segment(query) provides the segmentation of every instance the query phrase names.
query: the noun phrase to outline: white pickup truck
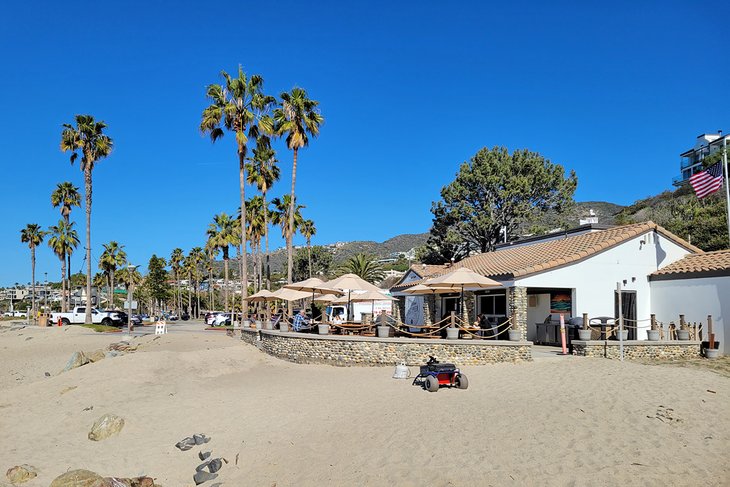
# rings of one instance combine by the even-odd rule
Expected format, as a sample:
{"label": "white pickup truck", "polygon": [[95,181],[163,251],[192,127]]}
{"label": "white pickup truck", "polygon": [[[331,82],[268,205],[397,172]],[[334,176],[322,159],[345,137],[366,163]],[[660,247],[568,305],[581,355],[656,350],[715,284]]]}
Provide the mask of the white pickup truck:
{"label": "white pickup truck", "polygon": [[[60,318],[64,326],[71,324],[85,324],[86,314],[86,307],[76,307],[73,311],[64,313],[51,313],[51,323],[56,324]],[[115,312],[106,312],[91,308],[92,324],[100,324],[110,326],[121,324],[121,317]]]}

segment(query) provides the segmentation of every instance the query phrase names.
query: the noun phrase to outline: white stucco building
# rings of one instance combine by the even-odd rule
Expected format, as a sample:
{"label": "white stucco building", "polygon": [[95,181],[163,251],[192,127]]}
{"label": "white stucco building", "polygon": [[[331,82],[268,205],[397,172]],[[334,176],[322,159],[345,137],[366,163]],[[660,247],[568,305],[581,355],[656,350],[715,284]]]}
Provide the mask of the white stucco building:
{"label": "white stucco building", "polygon": [[[492,290],[476,290],[467,296],[463,315],[471,321],[483,314],[495,323],[504,321],[509,315],[510,297],[518,287],[527,291],[527,339],[531,341],[551,341],[548,328],[539,326],[562,314],[566,317],[581,317],[584,312],[591,318],[613,318],[618,316],[618,298],[617,285],[621,286],[623,314],[629,326],[629,339],[646,339],[651,314],[656,313],[659,320],[678,320],[682,299],[674,299],[675,308],[658,311],[663,302],[654,300],[654,273],[690,255],[703,254],[701,250],[653,222],[646,222],[610,228],[588,225],[559,234],[553,234],[501,247],[495,251],[471,256],[457,263],[452,267],[466,267],[501,283],[503,287]],[[425,324],[430,320],[437,321],[459,307],[459,294],[408,296],[402,291],[431,277],[448,272],[450,266],[414,266],[392,290],[393,296],[403,296],[405,301],[404,323]],[[714,307],[704,304],[697,300],[698,312],[704,315],[713,314]]]}

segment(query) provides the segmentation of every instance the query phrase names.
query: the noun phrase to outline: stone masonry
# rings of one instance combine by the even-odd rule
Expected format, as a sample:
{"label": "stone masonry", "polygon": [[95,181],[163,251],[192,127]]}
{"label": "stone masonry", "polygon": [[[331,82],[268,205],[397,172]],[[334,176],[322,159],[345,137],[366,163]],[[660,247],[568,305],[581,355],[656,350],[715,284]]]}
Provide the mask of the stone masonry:
{"label": "stone masonry", "polygon": [[[624,344],[624,359],[656,359],[660,360],[667,359],[696,358],[700,356],[700,341],[664,341],[626,340]],[[573,355],[614,359],[620,359],[620,347],[618,341],[609,340],[581,341],[573,340]]]}
{"label": "stone masonry", "polygon": [[417,365],[425,363],[431,354],[443,362],[452,362],[458,365],[479,365],[500,362],[531,361],[531,343],[526,342],[394,338],[379,338],[373,337],[320,335],[244,329],[242,333],[242,340],[254,345],[270,355],[297,363],[314,363],[341,366],[373,366],[392,365],[403,362],[409,365]]}
{"label": "stone masonry", "polygon": [[520,330],[520,340],[527,340],[527,308],[528,304],[527,293],[527,287],[514,286],[509,288],[508,289],[508,303],[510,314],[513,318],[512,328]]}

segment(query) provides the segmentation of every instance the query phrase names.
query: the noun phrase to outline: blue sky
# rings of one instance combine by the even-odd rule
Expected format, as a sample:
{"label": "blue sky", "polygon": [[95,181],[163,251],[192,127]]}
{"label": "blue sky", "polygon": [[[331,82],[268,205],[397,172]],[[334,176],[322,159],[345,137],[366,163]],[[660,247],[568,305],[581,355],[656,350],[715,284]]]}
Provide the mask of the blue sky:
{"label": "blue sky", "polygon": [[[116,150],[94,170],[92,250],[98,257],[102,243],[115,239],[125,246],[133,262],[145,264],[152,253],[167,257],[173,248],[203,245],[205,228],[216,212],[233,212],[239,203],[237,161],[231,136],[213,145],[197,131],[206,84],[219,81],[219,70],[235,71],[240,62],[246,71],[263,75],[266,91],[274,95],[298,85],[319,101],[326,121],[319,138],[301,153],[296,189],[306,217],[314,219],[318,230],[314,243],[361,239],[381,241],[398,234],[428,231],[431,205],[442,186],[451,181],[460,163],[485,146],[527,147],[578,173],[577,201],[602,200],[625,204],[669,188],[678,170],[679,153],[690,147],[699,133],[728,129],[728,7],[719,2],[448,2],[224,2],[68,2],[6,2],[0,21],[0,52],[2,59],[0,137],[2,228],[0,232],[0,285],[30,281],[29,250],[19,242],[19,230],[32,221],[48,227],[60,217],[50,205],[50,194],[57,183],[68,179],[83,188],[82,173],[58,150],[60,126],[78,113],[89,113],[106,122]],[[37,276],[58,277],[60,265],[45,244],[38,254]],[[277,143],[283,176],[271,196],[284,194],[290,186],[291,153]],[[83,208],[72,214],[83,237]],[[82,249],[78,249],[72,270],[80,270]]]}

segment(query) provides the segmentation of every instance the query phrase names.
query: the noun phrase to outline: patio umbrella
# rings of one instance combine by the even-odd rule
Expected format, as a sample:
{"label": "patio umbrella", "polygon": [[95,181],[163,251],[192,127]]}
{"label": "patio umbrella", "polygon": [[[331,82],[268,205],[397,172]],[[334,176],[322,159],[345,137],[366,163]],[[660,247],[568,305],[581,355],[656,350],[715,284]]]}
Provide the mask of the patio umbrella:
{"label": "patio umbrella", "polygon": [[333,294],[327,293],[329,294],[324,294],[317,296],[315,296],[314,301],[320,303],[329,304],[335,301],[335,300],[339,298]]}
{"label": "patio umbrella", "polygon": [[261,302],[272,301],[276,299],[275,295],[270,290],[263,289],[248,297],[248,300],[255,302]]}
{"label": "patio umbrella", "polygon": [[[416,285],[399,292],[406,294],[413,295],[433,295],[435,300],[435,295],[438,294],[449,293],[453,292],[453,289],[447,288],[430,287],[423,284],[418,284]],[[433,309],[428,309],[427,311],[429,319],[433,319],[435,322],[435,304]],[[426,300],[424,300],[424,307],[430,308],[430,306]]]}
{"label": "patio umbrella", "polygon": [[283,286],[284,288],[296,291],[311,291],[312,295],[312,304],[311,306],[312,318],[314,318],[314,301],[315,293],[338,294],[345,294],[341,291],[328,286],[322,279],[316,278],[310,278],[306,280],[290,284]]}
{"label": "patio umbrella", "polygon": [[479,274],[466,267],[461,267],[445,274],[425,281],[424,285],[432,288],[443,289],[449,288],[454,289],[460,289],[461,293],[461,309],[463,312],[464,288],[479,288],[502,287],[500,283]]}
{"label": "patio umbrella", "polygon": [[374,316],[374,305],[375,301],[379,301],[384,300],[393,301],[397,300],[393,296],[386,295],[379,291],[368,291],[361,294],[357,294],[352,297],[351,302],[363,302],[372,301],[372,307],[371,312]]}
{"label": "patio umbrella", "polygon": [[290,289],[282,288],[272,293],[272,296],[280,300],[290,301],[294,301],[307,298],[311,295],[307,292],[297,291]]}
{"label": "patio umbrella", "polygon": [[326,285],[332,288],[335,288],[343,290],[347,290],[348,315],[347,318],[350,319],[350,301],[351,291],[355,290],[372,291],[381,291],[378,287],[374,285],[354,274],[348,273],[327,282]]}

